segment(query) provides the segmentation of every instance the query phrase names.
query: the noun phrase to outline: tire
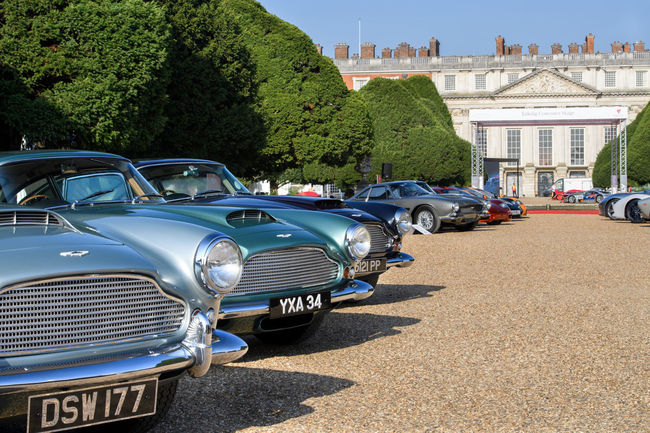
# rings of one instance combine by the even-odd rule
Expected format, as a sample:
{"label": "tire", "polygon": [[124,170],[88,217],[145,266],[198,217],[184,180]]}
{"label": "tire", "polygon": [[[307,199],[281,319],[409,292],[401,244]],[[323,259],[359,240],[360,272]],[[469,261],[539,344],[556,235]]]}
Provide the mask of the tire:
{"label": "tire", "polygon": [[[118,431],[121,433],[143,433],[148,431],[158,424],[164,418],[171,407],[176,393],[178,383],[178,379],[174,379],[166,382],[162,382],[158,384],[157,402],[156,413],[151,416],[110,423],[108,423],[103,426],[99,426],[98,432],[113,432]],[[92,428],[89,433],[96,431]]]}
{"label": "tire", "polygon": [[618,199],[611,199],[606,205],[606,214],[610,219],[615,220],[614,215],[613,205],[620,200]]}
{"label": "tire", "polygon": [[603,199],[603,196],[601,195],[597,195],[595,199],[596,203],[600,203]]}
{"label": "tire", "polygon": [[572,195],[567,197],[569,198],[567,199],[569,203],[575,203],[576,201],[576,197]]}
{"label": "tire", "polygon": [[269,331],[261,333],[255,334],[256,338],[265,343],[281,345],[287,345],[296,344],[306,340],[312,336],[319,328],[327,312],[321,312],[315,315],[309,324],[293,328],[274,331]]}
{"label": "tire", "polygon": [[378,283],[378,280],[381,274],[373,274],[371,275],[367,275],[356,278],[357,279],[365,282],[369,284],[374,287],[376,287]]}
{"label": "tire", "polygon": [[478,223],[477,221],[473,222],[460,225],[455,226],[455,229],[459,231],[470,231],[474,229]]}
{"label": "tire", "polygon": [[638,199],[633,199],[626,205],[626,209],[625,214],[626,218],[633,223],[639,223],[643,222],[643,218],[641,214],[640,208],[638,206]]}
{"label": "tire", "polygon": [[436,216],[432,209],[427,206],[423,206],[425,207],[421,207],[416,211],[413,219],[415,223],[419,225],[428,231],[434,233],[438,231],[440,227],[440,220]]}

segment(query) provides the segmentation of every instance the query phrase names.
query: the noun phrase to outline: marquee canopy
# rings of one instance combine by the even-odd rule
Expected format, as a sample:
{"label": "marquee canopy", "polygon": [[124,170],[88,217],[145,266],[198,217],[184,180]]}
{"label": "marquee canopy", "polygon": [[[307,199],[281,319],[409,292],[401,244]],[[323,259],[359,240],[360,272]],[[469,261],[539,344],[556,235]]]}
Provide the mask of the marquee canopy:
{"label": "marquee canopy", "polygon": [[496,126],[523,126],[546,125],[616,125],[628,119],[628,107],[569,107],[567,108],[546,108],[524,109],[469,109],[469,121],[481,127]]}

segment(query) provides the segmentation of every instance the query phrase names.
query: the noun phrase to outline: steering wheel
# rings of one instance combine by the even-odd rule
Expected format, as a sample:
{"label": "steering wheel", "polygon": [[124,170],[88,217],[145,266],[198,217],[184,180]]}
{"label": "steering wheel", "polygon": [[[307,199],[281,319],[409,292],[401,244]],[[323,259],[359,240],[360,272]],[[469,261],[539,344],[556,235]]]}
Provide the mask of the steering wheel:
{"label": "steering wheel", "polygon": [[48,197],[47,195],[43,194],[34,194],[36,195],[28,196],[19,201],[18,205],[25,205],[32,201],[36,200],[40,200]]}
{"label": "steering wheel", "polygon": [[175,194],[175,190],[165,189],[159,192],[164,196],[171,195],[171,194]]}

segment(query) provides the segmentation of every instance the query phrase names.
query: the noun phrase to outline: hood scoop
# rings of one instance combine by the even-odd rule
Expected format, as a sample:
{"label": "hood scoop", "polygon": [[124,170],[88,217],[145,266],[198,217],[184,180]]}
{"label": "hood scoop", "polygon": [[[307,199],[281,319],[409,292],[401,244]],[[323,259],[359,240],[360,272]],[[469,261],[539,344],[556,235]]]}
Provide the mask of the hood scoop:
{"label": "hood scoop", "polygon": [[33,211],[35,210],[13,210],[11,211],[0,211],[0,226],[30,225],[57,226],[63,227],[62,226],[66,225],[65,220],[54,213],[43,210]]}
{"label": "hood scoop", "polygon": [[276,221],[272,216],[265,212],[261,210],[255,209],[243,209],[230,213],[226,218],[228,223],[233,226],[244,226],[269,223]]}

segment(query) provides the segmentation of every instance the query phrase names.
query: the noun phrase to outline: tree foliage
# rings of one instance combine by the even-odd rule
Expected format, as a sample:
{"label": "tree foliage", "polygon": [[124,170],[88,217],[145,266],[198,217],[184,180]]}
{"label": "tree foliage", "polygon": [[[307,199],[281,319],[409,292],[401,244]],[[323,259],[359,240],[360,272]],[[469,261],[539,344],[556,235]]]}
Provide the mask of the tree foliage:
{"label": "tree foliage", "polygon": [[[649,103],[627,127],[628,169],[628,183],[635,184],[641,185],[650,183],[650,107]],[[619,137],[617,137],[605,145],[598,155],[594,167],[592,179],[595,186],[604,187],[609,187],[611,183],[611,149],[612,145],[617,146]]]}
{"label": "tree foliage", "polygon": [[267,128],[266,141],[261,148],[258,168],[270,176],[294,175],[297,167],[307,167],[302,172],[303,181],[331,181],[330,172],[317,167],[344,167],[369,152],[372,145],[372,129],[362,101],[351,96],[332,61],[318,53],[309,37],[296,27],[270,14],[254,0],[221,0],[222,7],[242,30],[243,39],[256,65],[255,80],[259,87],[259,111]]}
{"label": "tree foliage", "polygon": [[431,80],[423,76],[415,76],[405,80],[373,79],[365,86],[359,92],[365,100],[373,122],[376,144],[372,153],[373,173],[379,173],[382,161],[393,163],[393,178],[420,179],[436,184],[464,184],[469,179],[471,151],[469,143],[457,136],[453,128],[450,114]]}
{"label": "tree foliage", "polygon": [[[162,8],[154,4],[140,0],[80,0],[76,1],[56,0],[4,0],[2,10],[4,23],[0,29],[0,63],[6,69],[14,71],[24,88],[13,94],[15,98],[24,98],[33,102],[25,106],[23,124],[12,121],[18,135],[30,135],[33,140],[43,141],[50,145],[71,144],[81,147],[131,154],[142,152],[162,130],[165,120],[163,113],[166,89],[169,78],[167,59],[171,33]],[[45,101],[54,111],[41,111]],[[37,125],[26,129],[24,124]],[[50,116],[51,112],[62,114]]]}

